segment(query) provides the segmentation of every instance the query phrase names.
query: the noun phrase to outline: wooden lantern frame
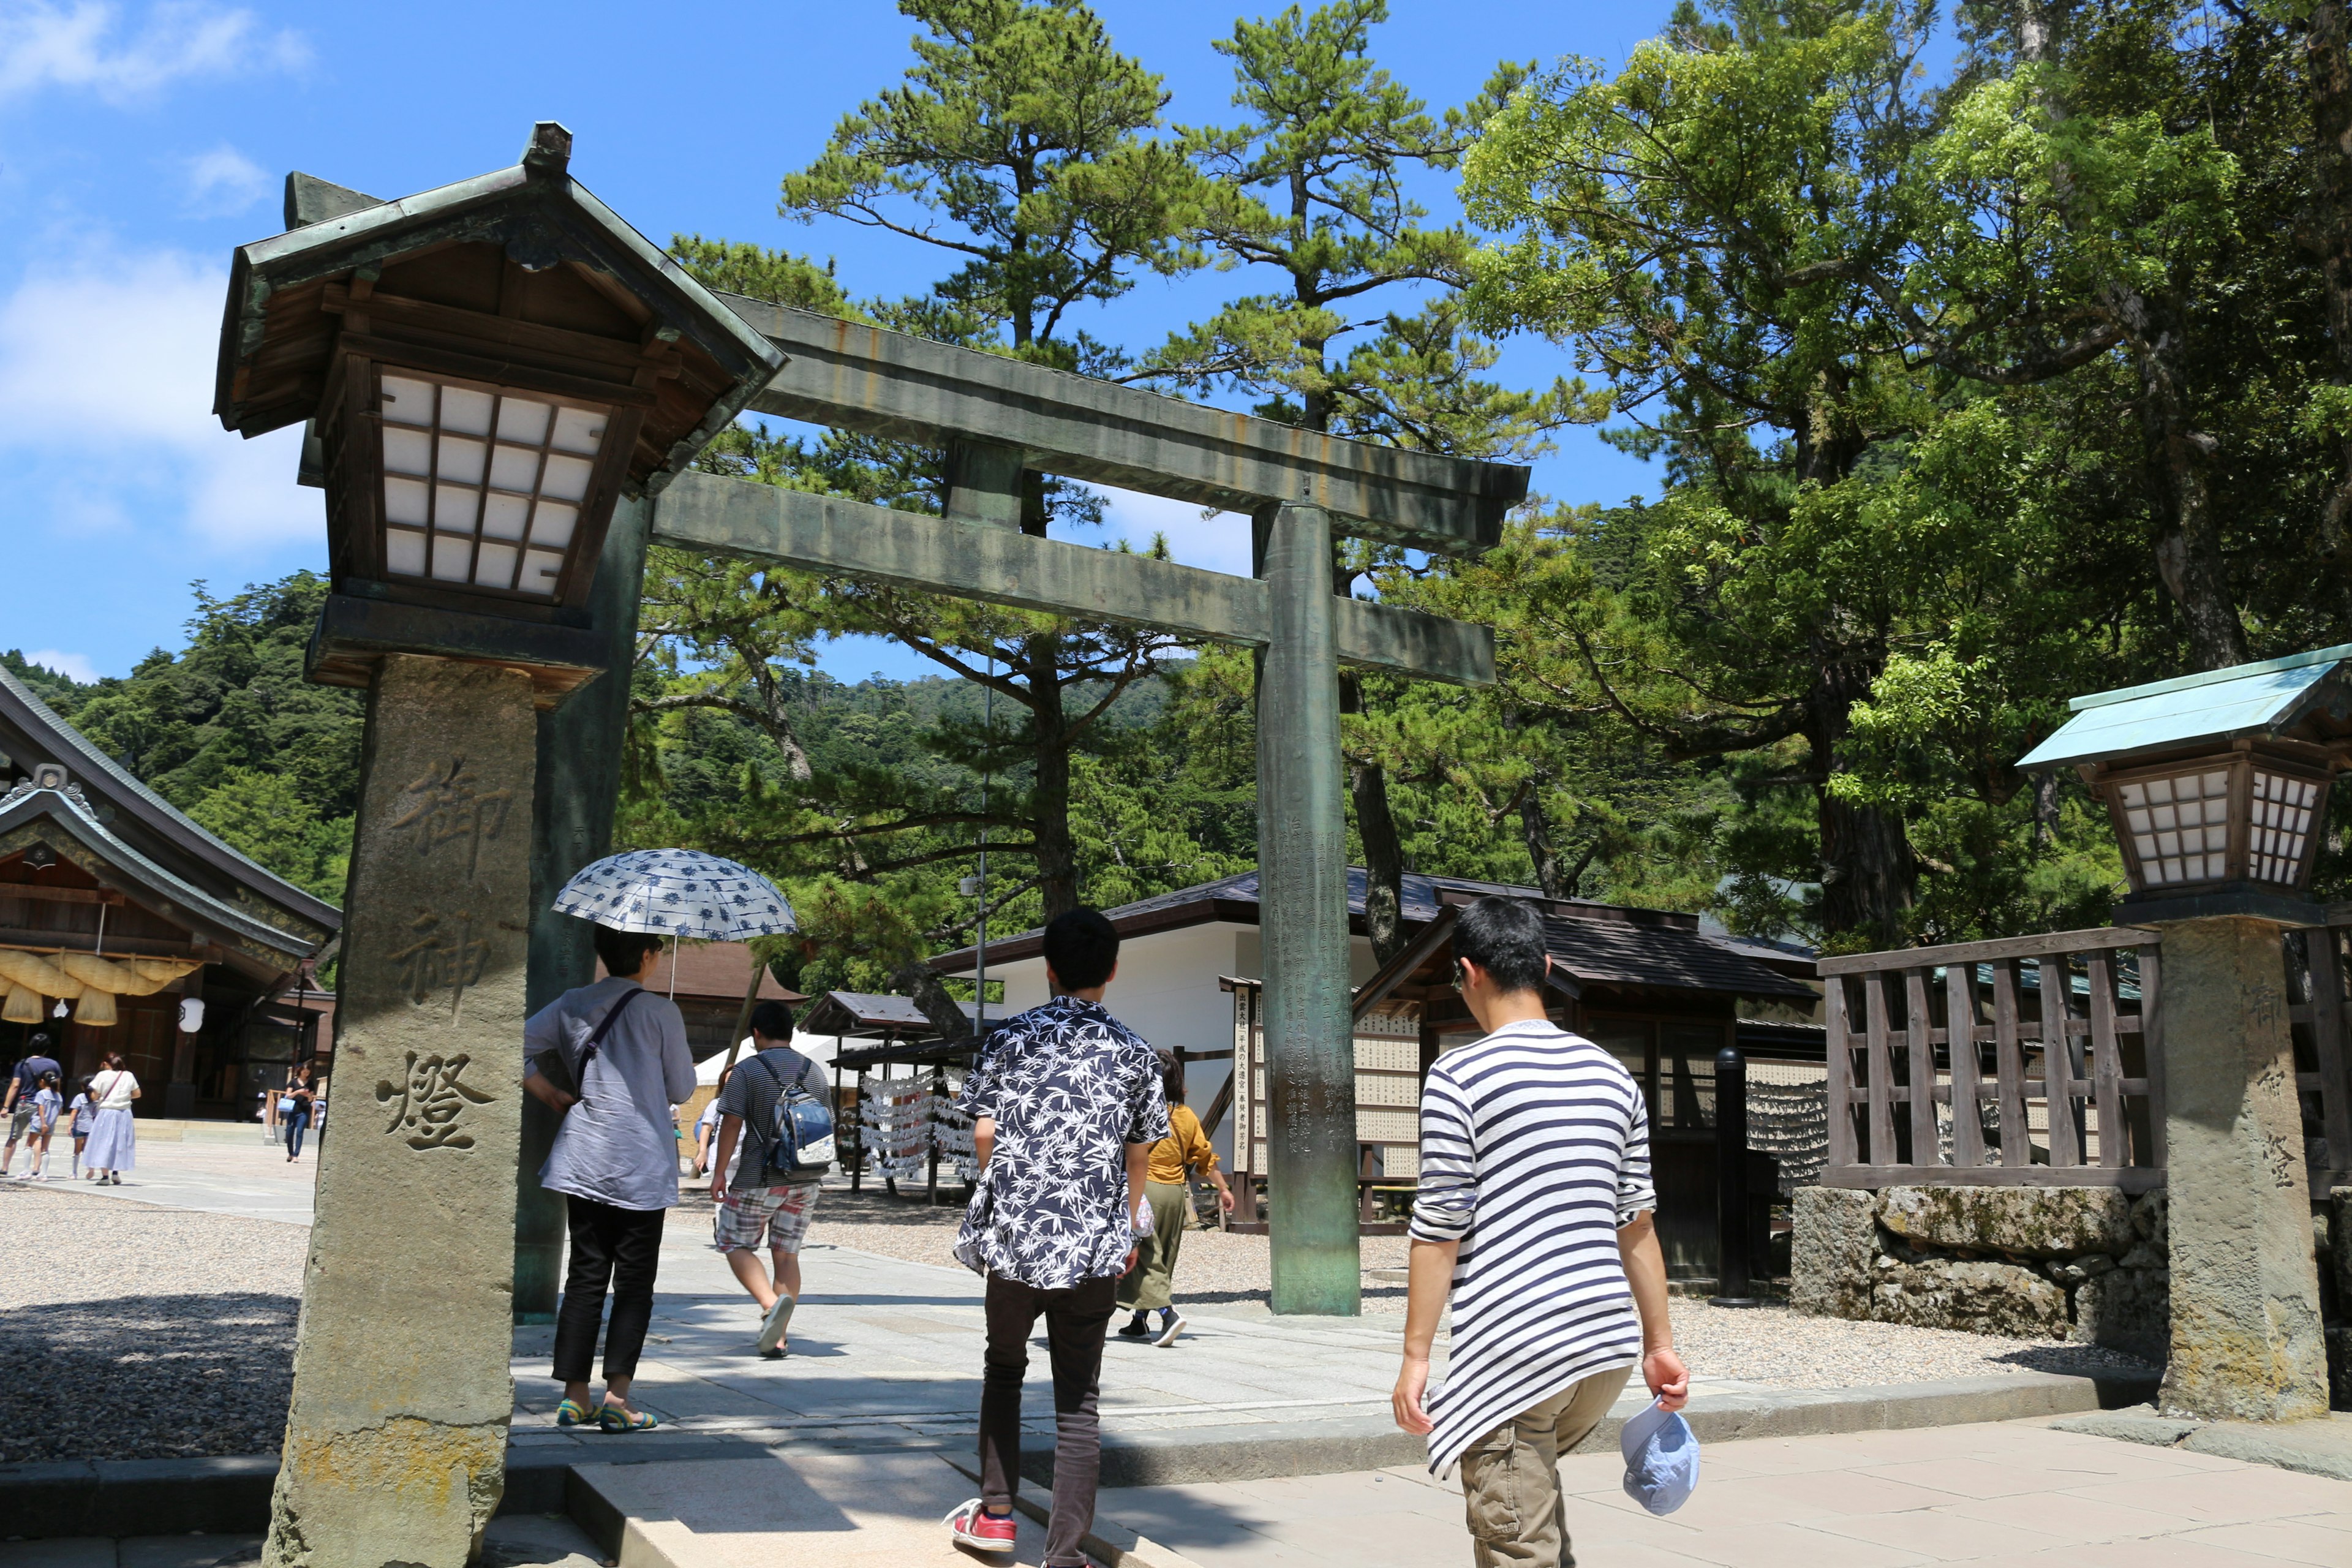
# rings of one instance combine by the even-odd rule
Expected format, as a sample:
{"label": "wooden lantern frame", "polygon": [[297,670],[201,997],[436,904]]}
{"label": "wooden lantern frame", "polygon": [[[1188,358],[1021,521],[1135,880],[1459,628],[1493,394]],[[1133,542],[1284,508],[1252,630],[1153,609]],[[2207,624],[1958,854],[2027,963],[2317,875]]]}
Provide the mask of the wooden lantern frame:
{"label": "wooden lantern frame", "polygon": [[[2203,893],[2238,885],[2300,894],[2309,884],[2324,830],[2335,766],[2327,752],[2318,747],[2264,739],[2242,739],[2220,749],[2177,754],[2163,760],[2137,759],[2126,765],[2093,764],[2081,769],[2086,783],[2106,805],[2133,894],[2146,898]],[[2223,875],[2155,881],[2136,840],[2138,836],[2128,820],[2124,786],[2218,772],[2225,773]],[[2302,851],[2291,883],[2254,876],[2252,785],[2258,771],[2317,786]]]}

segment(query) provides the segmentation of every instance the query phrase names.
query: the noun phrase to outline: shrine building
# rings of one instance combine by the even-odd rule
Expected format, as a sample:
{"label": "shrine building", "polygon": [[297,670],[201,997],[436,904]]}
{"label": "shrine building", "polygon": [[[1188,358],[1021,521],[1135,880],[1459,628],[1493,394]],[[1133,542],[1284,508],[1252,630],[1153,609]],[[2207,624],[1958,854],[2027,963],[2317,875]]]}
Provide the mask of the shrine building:
{"label": "shrine building", "polygon": [[251,1119],[264,1089],[280,1085],[292,1061],[317,1057],[324,1066],[332,1044],[320,1025],[331,1008],[309,967],[341,928],[341,911],[247,858],[150,791],[0,668],[0,1049],[13,1064],[35,1032],[46,1032],[69,1082],[98,1070],[104,1053],[119,1050],[145,1091],[134,1109],[141,1118]]}

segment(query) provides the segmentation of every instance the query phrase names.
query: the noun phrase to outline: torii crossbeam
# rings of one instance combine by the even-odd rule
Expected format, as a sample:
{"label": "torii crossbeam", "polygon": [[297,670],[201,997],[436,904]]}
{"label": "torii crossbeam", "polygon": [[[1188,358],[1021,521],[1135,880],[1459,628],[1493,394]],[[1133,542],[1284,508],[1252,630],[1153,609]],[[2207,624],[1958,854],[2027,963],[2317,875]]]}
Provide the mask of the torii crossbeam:
{"label": "torii crossbeam", "polygon": [[[897,511],[737,479],[685,474],[657,497],[651,528],[656,542],[1086,619],[1123,623],[1263,649],[1257,714],[1262,943],[1270,1106],[1279,1130],[1268,1142],[1273,1309],[1279,1313],[1356,1314],[1360,1305],[1356,1118],[1338,670],[1344,662],[1472,686],[1493,680],[1493,635],[1486,627],[1334,594],[1333,535],[1366,536],[1436,552],[1468,553],[1496,543],[1505,512],[1527,493],[1525,468],[1379,447],[810,312],[722,294],[723,301],[789,357],[751,406],[760,411],[945,448],[951,478],[944,518]],[[1248,579],[1018,532],[1023,473],[1034,470],[1250,513],[1258,575]]]}

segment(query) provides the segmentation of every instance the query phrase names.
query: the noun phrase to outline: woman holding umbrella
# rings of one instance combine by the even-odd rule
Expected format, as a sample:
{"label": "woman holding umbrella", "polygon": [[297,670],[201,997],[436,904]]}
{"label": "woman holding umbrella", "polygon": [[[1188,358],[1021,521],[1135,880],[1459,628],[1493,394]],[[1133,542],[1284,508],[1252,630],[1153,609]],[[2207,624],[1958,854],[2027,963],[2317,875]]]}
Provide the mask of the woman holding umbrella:
{"label": "woman holding umbrella", "polygon": [[[789,909],[769,883],[740,866],[691,851],[651,850],[609,857],[575,876],[554,901],[555,910],[590,919],[607,978],[566,993],[528,1020],[525,1089],[565,1117],[540,1177],[544,1189],[566,1194],[570,1257],[554,1342],[553,1374],[565,1389],[556,1415],[560,1427],[593,1424],[608,1432],[643,1432],[658,1421],[630,1405],[629,1393],[650,1321],[664,1217],[679,1198],[673,1108],[691,1097],[697,1083],[681,1014],[674,1003],[645,989],[665,939],[722,940],[793,929]],[[614,1301],[604,1333],[604,1397],[589,1397],[591,1366],[608,1286]]]}

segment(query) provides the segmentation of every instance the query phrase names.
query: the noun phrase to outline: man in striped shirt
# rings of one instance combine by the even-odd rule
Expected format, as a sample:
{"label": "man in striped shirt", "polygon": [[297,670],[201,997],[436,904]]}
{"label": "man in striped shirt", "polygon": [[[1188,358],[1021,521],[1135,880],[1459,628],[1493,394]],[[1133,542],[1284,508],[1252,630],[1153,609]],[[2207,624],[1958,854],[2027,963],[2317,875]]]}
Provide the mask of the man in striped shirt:
{"label": "man in striped shirt", "polygon": [[[1520,900],[1486,897],[1464,910],[1454,931],[1455,984],[1486,1037],[1443,1056],[1427,1076],[1422,1107],[1419,1185],[1412,1227],[1404,1360],[1392,1398],[1399,1426],[1430,1436],[1430,1469],[1441,1477],[1459,1462],[1476,1568],[1560,1568],[1572,1564],[1556,1465],[1605,1417],[1634,1366],[1668,1410],[1685,1403],[1688,1373],[1673,1348],[1662,1253],[1654,1227],[1646,1109],[1638,1085],[1606,1050],[1550,1023],[1543,994],[1549,963],[1540,917]],[[1427,1391],[1431,1347],[1450,1292],[1454,1300],[1449,1366],[1442,1387]]]}

